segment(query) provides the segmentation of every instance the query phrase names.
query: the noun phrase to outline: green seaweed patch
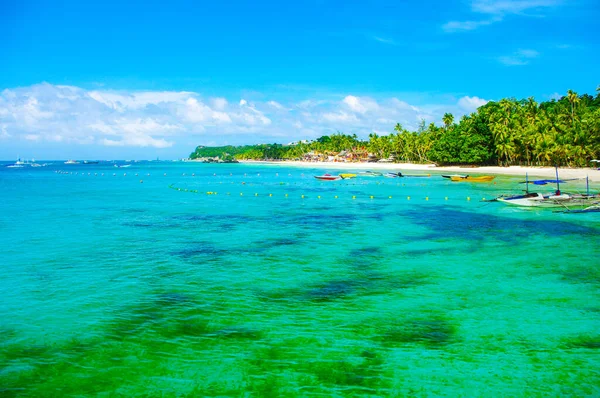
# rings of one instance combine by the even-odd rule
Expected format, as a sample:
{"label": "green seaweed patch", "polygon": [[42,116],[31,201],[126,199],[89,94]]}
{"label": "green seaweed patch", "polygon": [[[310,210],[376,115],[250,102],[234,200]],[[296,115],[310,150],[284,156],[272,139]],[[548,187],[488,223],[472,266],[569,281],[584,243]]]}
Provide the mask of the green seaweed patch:
{"label": "green seaweed patch", "polygon": [[384,330],[377,338],[385,345],[419,344],[429,348],[440,348],[453,343],[456,341],[457,329],[452,323],[445,319],[441,318],[431,318],[427,319],[421,319],[407,320],[403,322],[398,322]]}
{"label": "green seaweed patch", "polygon": [[220,339],[242,339],[257,340],[262,338],[262,332],[256,329],[239,326],[237,327],[230,327],[217,330],[210,335]]}
{"label": "green seaweed patch", "polygon": [[0,347],[0,359],[3,364],[10,361],[16,361],[20,362],[24,361],[33,360],[37,361],[40,358],[48,356],[52,351],[52,347],[46,345],[34,344],[28,345],[12,344],[12,345]]}
{"label": "green seaweed patch", "polygon": [[569,269],[562,272],[563,279],[571,283],[590,284],[600,286],[600,269],[594,264],[590,264],[588,265],[584,265]]}
{"label": "green seaweed patch", "polygon": [[355,292],[358,284],[358,281],[348,280],[341,280],[339,281],[330,281],[314,288],[310,289],[306,294],[306,298],[312,301],[330,301],[343,298]]}
{"label": "green seaweed patch", "polygon": [[364,351],[357,356],[341,359],[337,358],[327,359],[306,362],[298,364],[298,371],[309,374],[315,378],[319,384],[331,385],[347,387],[351,387],[356,392],[364,392],[375,393],[380,391],[384,387],[384,381],[387,379],[383,377],[384,366],[384,362],[377,352],[370,351]]}
{"label": "green seaweed patch", "polygon": [[568,338],[563,340],[563,345],[567,348],[573,348],[596,349],[600,349],[600,335],[580,335],[574,337]]}

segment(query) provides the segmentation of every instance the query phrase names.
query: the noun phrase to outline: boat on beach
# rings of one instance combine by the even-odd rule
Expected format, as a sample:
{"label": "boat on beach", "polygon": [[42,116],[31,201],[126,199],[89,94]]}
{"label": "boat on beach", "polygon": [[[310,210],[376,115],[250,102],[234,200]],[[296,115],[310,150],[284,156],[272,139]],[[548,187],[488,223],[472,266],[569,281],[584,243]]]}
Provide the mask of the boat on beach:
{"label": "boat on beach", "polygon": [[488,175],[480,176],[471,176],[468,175],[464,176],[450,176],[451,181],[456,182],[488,182],[492,181],[495,177],[496,176],[486,176]]}
{"label": "boat on beach", "polygon": [[315,178],[319,180],[330,181],[338,180],[342,179],[342,177],[338,175],[336,176],[328,174],[323,174],[325,175],[318,176],[314,176]]}

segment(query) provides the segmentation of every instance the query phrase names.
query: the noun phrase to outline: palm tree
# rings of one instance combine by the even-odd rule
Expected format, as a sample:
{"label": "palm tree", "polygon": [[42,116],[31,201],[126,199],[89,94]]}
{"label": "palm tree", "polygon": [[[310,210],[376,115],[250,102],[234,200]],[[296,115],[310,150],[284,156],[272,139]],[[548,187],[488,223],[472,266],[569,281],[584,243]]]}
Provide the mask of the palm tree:
{"label": "palm tree", "polygon": [[571,90],[568,90],[567,98],[571,106],[571,118],[573,128],[574,126],[574,108],[576,104],[580,102],[580,100],[577,94]]}
{"label": "palm tree", "polygon": [[446,130],[452,125],[454,120],[454,116],[450,113],[445,113],[442,119],[443,122]]}

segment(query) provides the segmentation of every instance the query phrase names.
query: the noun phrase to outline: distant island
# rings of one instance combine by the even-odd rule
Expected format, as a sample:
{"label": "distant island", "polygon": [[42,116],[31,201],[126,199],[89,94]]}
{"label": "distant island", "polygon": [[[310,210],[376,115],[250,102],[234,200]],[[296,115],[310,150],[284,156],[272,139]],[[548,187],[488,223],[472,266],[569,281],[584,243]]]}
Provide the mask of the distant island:
{"label": "distant island", "polygon": [[580,95],[570,90],[565,96],[538,104],[533,97],[520,100],[510,98],[488,103],[478,108],[476,112],[463,116],[457,124],[452,114],[446,113],[443,117],[443,126],[427,125],[423,119],[416,131],[409,131],[398,123],[390,135],[370,134],[367,140],[360,140],[356,134],[347,134],[340,132],[310,141],[305,140],[287,144],[266,144],[214,147],[198,146],[190,156],[191,159],[212,162],[235,162],[239,160],[299,160],[306,161],[363,162],[428,163],[443,165],[553,166],[584,167],[600,157],[600,85],[595,96],[587,94]]}

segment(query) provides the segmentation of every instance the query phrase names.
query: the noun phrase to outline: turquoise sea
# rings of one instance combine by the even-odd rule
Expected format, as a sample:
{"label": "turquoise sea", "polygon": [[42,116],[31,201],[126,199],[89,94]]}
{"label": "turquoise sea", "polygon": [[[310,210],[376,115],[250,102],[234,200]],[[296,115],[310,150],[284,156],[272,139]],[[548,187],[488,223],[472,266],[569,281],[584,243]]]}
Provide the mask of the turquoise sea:
{"label": "turquoise sea", "polygon": [[0,166],[0,231],[1,241],[0,294],[0,397],[204,397],[435,397],[571,397],[600,396],[600,213],[563,214],[545,210],[522,210],[480,200],[506,192],[518,192],[520,178],[498,176],[492,184],[453,183],[435,174],[428,178],[361,178],[330,182],[317,181],[312,175],[337,172],[331,169],[251,164],[218,165],[172,162],[141,162],[117,169],[111,163],[68,165],[58,162],[45,167],[16,169]]}

